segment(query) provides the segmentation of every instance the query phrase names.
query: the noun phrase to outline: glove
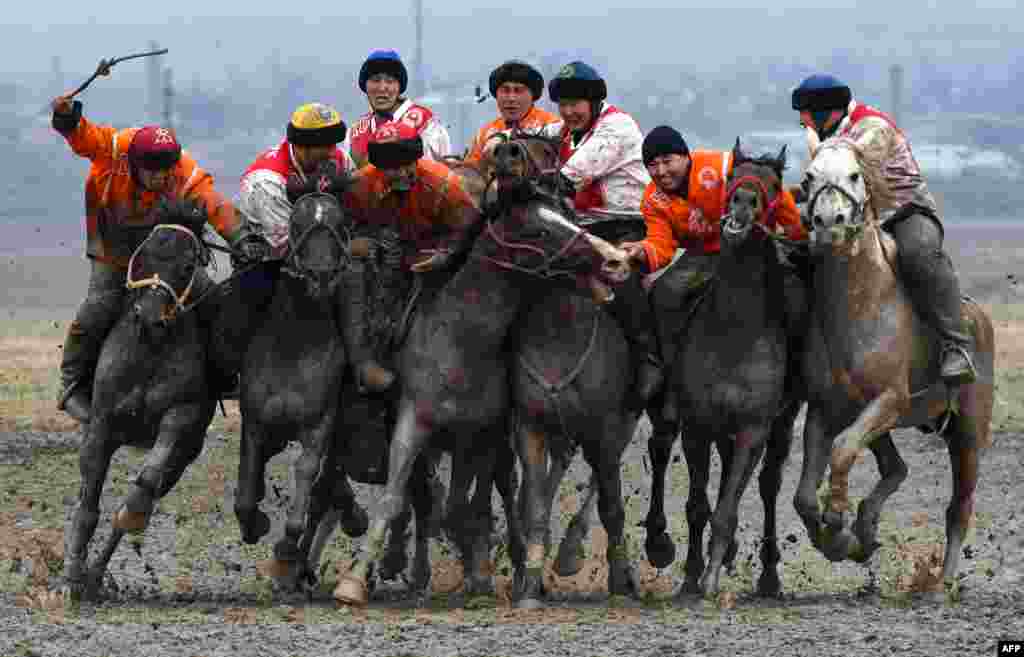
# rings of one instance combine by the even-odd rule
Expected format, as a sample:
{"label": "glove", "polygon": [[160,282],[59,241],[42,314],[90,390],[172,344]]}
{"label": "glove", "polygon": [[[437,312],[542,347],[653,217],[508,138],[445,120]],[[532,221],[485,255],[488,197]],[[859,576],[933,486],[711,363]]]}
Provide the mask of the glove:
{"label": "glove", "polygon": [[234,246],[231,258],[232,268],[236,270],[242,268],[262,262],[270,253],[271,249],[270,245],[262,236],[256,235],[250,235],[238,241]]}
{"label": "glove", "polygon": [[410,268],[414,273],[422,273],[442,269],[450,263],[453,255],[451,251],[441,249],[431,251],[428,258],[419,261],[413,264]]}

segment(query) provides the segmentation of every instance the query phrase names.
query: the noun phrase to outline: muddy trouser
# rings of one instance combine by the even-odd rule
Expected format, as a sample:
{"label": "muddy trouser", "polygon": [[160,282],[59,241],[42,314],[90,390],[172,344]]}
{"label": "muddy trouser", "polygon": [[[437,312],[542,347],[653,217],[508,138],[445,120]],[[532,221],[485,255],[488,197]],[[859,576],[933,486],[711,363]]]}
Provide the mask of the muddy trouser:
{"label": "muddy trouser", "polygon": [[615,297],[607,306],[607,311],[619,324],[623,330],[630,349],[631,359],[638,373],[640,365],[649,364],[660,368],[662,363],[661,351],[657,337],[655,316],[650,302],[638,276],[632,276],[616,288]]}
{"label": "muddy trouser", "polygon": [[950,342],[964,349],[969,348],[970,338],[965,332],[961,312],[961,298],[959,282],[951,260],[943,250],[943,230],[938,221],[924,214],[914,213],[903,219],[887,223],[885,228],[894,238],[898,245],[900,275],[916,310],[924,321],[938,332],[944,342]]}
{"label": "muddy trouser", "polygon": [[87,294],[70,326],[64,343],[61,366],[62,392],[57,405],[62,410],[68,397],[80,385],[90,387],[103,342],[120,316],[126,292],[126,270],[90,258],[90,273]]}

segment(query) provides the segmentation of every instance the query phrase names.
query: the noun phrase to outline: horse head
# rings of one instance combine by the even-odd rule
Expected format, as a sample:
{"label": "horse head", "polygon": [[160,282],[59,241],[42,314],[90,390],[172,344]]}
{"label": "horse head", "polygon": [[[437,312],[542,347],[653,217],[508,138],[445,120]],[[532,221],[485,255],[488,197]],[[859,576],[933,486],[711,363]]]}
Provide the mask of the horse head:
{"label": "horse head", "polygon": [[207,221],[207,213],[203,203],[187,199],[164,199],[155,209],[153,215],[156,225],[131,256],[127,278],[127,286],[131,292],[131,309],[136,319],[154,334],[159,334],[186,310],[197,275],[210,261],[209,251],[199,238]]}
{"label": "horse head", "polygon": [[726,211],[721,224],[723,245],[727,248],[735,247],[746,242],[747,238],[755,233],[755,226],[765,230],[772,230],[774,223],[774,212],[782,193],[782,178],[786,163],[786,146],[776,155],[766,154],[754,157],[744,153],[738,137],[732,153],[733,166],[727,181],[727,194]]}
{"label": "horse head", "polygon": [[804,183],[808,198],[806,212],[809,222],[811,250],[819,253],[828,248],[843,251],[851,249],[857,244],[872,216],[869,190],[862,166],[858,148],[852,141],[840,138],[826,141],[817,150],[805,174]]}
{"label": "horse head", "polygon": [[491,138],[496,142],[487,149],[485,160],[492,169],[500,188],[514,188],[528,181],[536,181],[541,174],[558,171],[560,140],[535,131],[514,130],[511,134],[497,133]]}
{"label": "horse head", "polygon": [[614,295],[610,287],[625,281],[630,272],[625,253],[613,245],[585,230],[568,219],[560,208],[547,200],[538,198],[525,203],[508,206],[499,216],[488,218],[484,233],[478,241],[479,257],[503,269],[521,272],[536,278],[552,280],[558,279],[578,281],[581,277],[587,281],[596,299],[602,302],[609,301]]}
{"label": "horse head", "polygon": [[318,299],[329,297],[335,291],[343,273],[348,267],[350,259],[351,235],[349,230],[350,222],[337,196],[346,187],[347,179],[322,172],[303,181],[290,180],[288,186],[289,200],[293,203],[289,223],[289,249],[286,264],[282,271],[292,278],[305,283],[309,296]]}

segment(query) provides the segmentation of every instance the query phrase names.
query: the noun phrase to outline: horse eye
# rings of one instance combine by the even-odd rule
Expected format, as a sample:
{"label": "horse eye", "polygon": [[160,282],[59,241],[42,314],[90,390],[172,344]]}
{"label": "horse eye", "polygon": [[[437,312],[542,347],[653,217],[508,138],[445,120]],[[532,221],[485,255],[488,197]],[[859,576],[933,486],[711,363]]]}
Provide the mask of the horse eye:
{"label": "horse eye", "polygon": [[855,172],[849,175],[849,177],[851,182],[856,183],[860,180],[860,174],[859,172]]}

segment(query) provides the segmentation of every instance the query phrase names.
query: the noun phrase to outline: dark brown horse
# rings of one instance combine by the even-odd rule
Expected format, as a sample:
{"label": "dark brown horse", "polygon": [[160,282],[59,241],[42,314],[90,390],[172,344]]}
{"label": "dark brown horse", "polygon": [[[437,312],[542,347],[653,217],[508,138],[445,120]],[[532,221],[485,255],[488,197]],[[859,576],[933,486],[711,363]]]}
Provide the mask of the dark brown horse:
{"label": "dark brown horse", "polygon": [[[780,558],[776,533],[776,504],[784,466],[791,445],[793,424],[799,407],[790,350],[790,327],[797,324],[801,299],[786,301],[787,290],[801,297],[795,277],[788,276],[779,261],[770,226],[774,220],[770,209],[780,194],[786,149],[775,156],[747,157],[737,140],[728,185],[727,212],[722,221],[722,250],[718,256],[684,257],[655,284],[654,296],[660,312],[679,303],[663,299],[667,294],[683,296],[690,276],[703,291],[692,306],[685,307],[670,345],[672,370],[668,394],[682,421],[682,445],[689,472],[690,489],[686,506],[689,534],[685,581],[679,593],[717,594],[721,567],[734,559],[737,547],[735,536],[739,501],[758,462],[765,456],[760,476],[760,493],[766,514],[761,555],[763,570],[757,585],[760,595],[777,595],[781,591]],[[674,546],[667,533],[664,509],[665,474],[676,435],[664,422],[649,440],[654,482],[647,521],[649,558],[660,568],[674,560]],[[718,502],[712,515],[707,496],[711,444],[717,447],[722,463]],[[711,520],[710,562],[705,566],[703,554],[704,527]]]}
{"label": "dark brown horse", "polygon": [[[952,498],[946,510],[946,548],[942,574],[947,587],[954,583],[962,545],[973,509],[978,473],[978,449],[990,445],[994,366],[994,335],[990,318],[973,300],[963,303],[964,322],[973,338],[978,381],[949,390],[939,378],[940,343],[936,334],[917,316],[897,275],[895,243],[881,227],[856,144],[842,139],[826,141],[817,151],[807,171],[814,271],[813,299],[803,371],[809,387],[809,404],[804,439],[804,464],[794,504],[814,543],[829,559],[866,561],[879,546],[876,535],[882,506],[908,474],[890,433],[896,427],[931,425],[947,440],[952,469]],[[881,479],[861,503],[851,529],[845,526],[844,517],[849,508],[848,474],[865,447],[875,454]],[[825,508],[819,508],[816,491],[831,463],[830,487]]]}

